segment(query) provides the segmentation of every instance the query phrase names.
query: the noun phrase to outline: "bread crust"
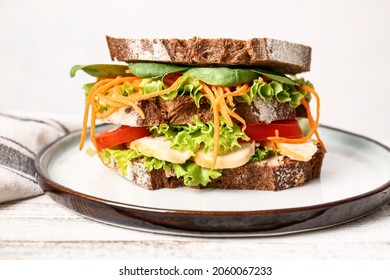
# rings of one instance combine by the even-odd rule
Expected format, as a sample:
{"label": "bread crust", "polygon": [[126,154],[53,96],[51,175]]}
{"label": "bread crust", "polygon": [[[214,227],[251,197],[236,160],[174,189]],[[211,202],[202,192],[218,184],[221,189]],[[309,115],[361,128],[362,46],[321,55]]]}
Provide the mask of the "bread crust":
{"label": "bread crust", "polygon": [[[311,160],[306,162],[293,160],[281,155],[272,157],[268,159],[256,162],[248,163],[240,167],[231,169],[223,169],[220,177],[214,180],[206,186],[194,186],[193,188],[235,189],[246,190],[257,190],[278,191],[293,187],[298,187],[309,181],[320,177],[324,154],[324,152],[319,145],[318,150]],[[128,175],[124,177],[137,185],[148,190],[157,190],[163,188],[176,188],[184,186],[182,178],[176,178],[175,174],[167,172],[162,169],[154,170],[147,172],[142,161],[134,161],[127,169]]]}
{"label": "bread crust", "polygon": [[311,56],[311,47],[286,41],[268,38],[254,38],[246,40],[241,40],[229,38],[208,39],[204,38],[194,37],[190,39],[154,39],[114,38],[106,35],[106,37],[112,61],[113,60],[129,62],[146,61],[179,64],[185,64],[203,66],[256,66],[265,68],[286,74],[295,74],[308,71],[310,70]]}

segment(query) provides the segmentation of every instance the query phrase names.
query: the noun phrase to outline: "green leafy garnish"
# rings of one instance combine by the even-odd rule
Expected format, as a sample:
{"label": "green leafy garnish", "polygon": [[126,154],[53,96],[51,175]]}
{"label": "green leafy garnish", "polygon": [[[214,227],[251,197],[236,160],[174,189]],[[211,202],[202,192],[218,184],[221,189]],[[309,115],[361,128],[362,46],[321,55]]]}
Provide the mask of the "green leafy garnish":
{"label": "green leafy garnish", "polygon": [[143,79],[139,86],[141,94],[145,94],[154,92],[161,91],[162,90],[164,85],[162,81],[158,79],[146,78],[148,79]]}
{"label": "green leafy garnish", "polygon": [[249,160],[249,162],[254,162],[263,160],[276,153],[277,153],[277,150],[270,147],[264,146],[266,147],[257,147],[254,154]]}
{"label": "green leafy garnish", "polygon": [[184,185],[189,186],[195,186],[200,185],[205,186],[214,179],[218,178],[222,175],[222,171],[217,169],[210,169],[202,167],[192,162],[188,161],[184,164],[172,164],[172,167],[175,172],[177,177],[182,177],[184,180]]}
{"label": "green leafy garnish", "polygon": [[89,65],[75,65],[71,68],[70,73],[70,77],[75,77],[77,71],[82,70],[88,74],[95,77],[102,78],[115,78],[118,76],[126,76],[130,75],[125,72],[129,68],[125,65],[103,64],[91,64]]}
{"label": "green leafy garnish", "polygon": [[[206,153],[214,148],[214,125],[212,121],[203,124],[196,115],[193,119],[195,124],[177,125],[173,125],[163,124],[159,126],[152,126],[150,129],[154,136],[165,136],[167,141],[168,140],[172,142],[171,148],[178,150],[186,149],[191,155],[195,155],[195,153],[201,146]],[[222,120],[220,128],[220,151],[225,152],[232,151],[236,147],[241,147],[237,139],[242,139],[246,141],[250,140],[246,134],[242,132],[239,126],[235,124],[231,127],[227,125]]]}
{"label": "green leafy garnish", "polygon": [[[301,104],[301,98],[310,99],[310,93],[298,90],[293,86],[289,84],[284,84],[276,81],[272,81],[268,83],[261,79],[254,80],[254,81],[251,87],[250,92],[240,96],[235,97],[235,101],[236,100],[240,102],[245,102],[249,105],[251,104],[255,96],[259,96],[265,102],[269,101],[271,98],[275,97],[278,102],[283,103],[288,102],[292,108],[295,108]],[[304,82],[304,79],[299,82]]]}
{"label": "green leafy garnish", "polygon": [[214,179],[215,179],[222,175],[221,170],[213,169],[213,170],[199,166],[193,162],[189,161],[183,164],[178,164],[165,161],[154,158],[148,157],[144,157],[143,160],[146,170],[150,172],[154,169],[158,169],[162,168],[167,171],[172,169],[175,173],[177,178],[183,178],[184,185],[189,186],[195,186],[200,185],[205,186]]}
{"label": "green leafy garnish", "polygon": [[126,150],[110,148],[105,148],[100,152],[103,160],[105,164],[109,165],[111,165],[113,160],[118,167],[118,171],[124,176],[128,175],[127,174],[127,168],[130,162],[134,160],[135,159],[142,157],[142,156],[138,151],[131,149],[124,149]]}
{"label": "green leafy garnish", "polygon": [[243,69],[223,67],[192,67],[188,66],[151,62],[138,62],[136,63],[132,63],[128,65],[129,70],[136,76],[142,78],[155,78],[162,77],[170,73],[180,72],[188,75],[195,79],[200,80],[210,85],[221,86],[234,86],[243,83],[250,82],[258,77],[260,74],[272,80],[287,84],[293,85],[297,84],[293,80],[282,74],[268,70],[256,68]]}
{"label": "green leafy garnish", "polygon": [[131,72],[134,75],[141,78],[155,78],[162,77],[170,73],[181,72],[190,68],[189,66],[184,66],[169,64],[150,62],[141,62],[137,63],[132,63],[128,65],[128,68]]}
{"label": "green leafy garnish", "polygon": [[244,83],[250,82],[259,77],[258,74],[251,70],[245,69],[241,69],[222,67],[194,67],[184,72],[185,74],[191,77],[202,81],[210,85],[221,86],[234,86],[239,84]]}
{"label": "green leafy garnish", "polygon": [[251,71],[258,73],[272,80],[282,83],[292,85],[296,85],[297,83],[288,77],[282,74],[268,70],[256,68],[257,69],[251,69]]}
{"label": "green leafy garnish", "polygon": [[162,96],[160,96],[164,99],[168,99],[171,100],[175,98],[177,96],[187,95],[191,96],[194,100],[195,103],[198,108],[200,107],[200,100],[204,95],[199,91],[203,87],[202,86],[198,80],[192,78],[187,75],[184,75],[179,78],[179,84],[177,89],[172,91],[169,93]]}
{"label": "green leafy garnish", "polygon": [[88,96],[89,93],[95,83],[86,83],[88,84],[84,84],[83,88],[85,93],[85,96]]}

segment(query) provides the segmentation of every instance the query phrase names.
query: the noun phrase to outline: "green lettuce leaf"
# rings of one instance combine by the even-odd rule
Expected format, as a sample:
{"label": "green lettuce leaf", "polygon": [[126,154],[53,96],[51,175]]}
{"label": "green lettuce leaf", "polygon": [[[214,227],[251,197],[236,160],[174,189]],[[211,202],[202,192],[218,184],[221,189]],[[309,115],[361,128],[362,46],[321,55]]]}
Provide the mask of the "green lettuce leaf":
{"label": "green lettuce leaf", "polygon": [[187,75],[184,75],[179,78],[179,85],[177,89],[172,91],[169,93],[162,96],[161,95],[162,98],[167,100],[167,99],[171,100],[175,98],[177,96],[187,95],[191,96],[194,100],[197,107],[199,108],[200,106],[200,100],[204,95],[199,90],[203,87],[202,86],[199,81]]}
{"label": "green lettuce leaf", "polygon": [[175,173],[177,178],[183,178],[184,185],[189,186],[194,186],[201,185],[205,186],[214,179],[215,179],[222,175],[221,170],[214,169],[214,170],[202,167],[190,161],[183,164],[178,164],[165,161],[154,158],[148,157],[143,158],[146,170],[150,172],[154,169],[159,169],[163,168],[165,170],[173,170]]}
{"label": "green lettuce leaf", "polygon": [[[177,125],[171,125],[163,124],[159,126],[152,126],[150,129],[154,136],[165,136],[166,140],[170,140],[172,144],[171,148],[179,150],[186,149],[192,156],[201,147],[207,152],[214,148],[214,125],[212,121],[203,124],[196,115],[193,119],[195,124]],[[240,138],[246,141],[250,140],[246,134],[242,132],[239,126],[235,123],[232,127],[228,126],[222,119],[220,129],[220,151],[223,152],[231,151],[235,147],[240,147],[238,140]]]}
{"label": "green lettuce leaf", "polygon": [[194,67],[153,62],[138,62],[129,64],[128,67],[132,74],[141,78],[153,78],[162,77],[170,73],[179,72],[183,72],[196,79],[201,80],[211,85],[224,86],[233,86],[241,83],[250,82],[258,77],[260,74],[272,80],[286,84],[295,85],[296,83],[288,77],[282,74],[269,70],[256,68],[252,69],[241,69],[222,67]]}
{"label": "green lettuce leaf", "polygon": [[200,99],[205,96],[200,91],[200,90],[202,87],[202,86],[199,81],[196,80],[192,78],[189,78],[187,84],[183,86],[183,95],[187,94],[191,96],[193,99],[195,103],[198,108],[200,107]]}
{"label": "green lettuce leaf", "polygon": [[[309,81],[304,79],[305,78],[295,78],[295,81],[300,85],[306,85],[314,89],[315,89],[314,85]],[[301,90],[299,92],[304,95],[305,100],[308,102],[310,102],[312,96],[309,92]]]}
{"label": "green lettuce leaf", "polygon": [[77,71],[82,70],[88,74],[95,77],[102,78],[115,78],[118,76],[126,76],[130,75],[125,72],[129,68],[125,65],[105,64],[90,64],[88,65],[75,65],[71,68],[70,73],[70,77],[75,77]]}
{"label": "green lettuce leaf", "polygon": [[154,169],[159,169],[163,168],[164,170],[168,170],[172,169],[171,165],[172,163],[162,160],[152,157],[143,157],[143,160],[145,168],[148,172],[150,172]]}
{"label": "green lettuce leaf", "polygon": [[284,75],[273,71],[262,69],[257,68],[255,69],[251,69],[251,71],[255,72],[264,76],[274,81],[276,81],[280,83],[292,85],[296,85],[297,84],[295,81]]}
{"label": "green lettuce leaf", "polygon": [[185,66],[169,64],[160,63],[152,62],[140,62],[136,63],[132,63],[128,65],[128,67],[132,74],[138,77],[143,78],[155,78],[162,77],[170,73],[181,72],[186,70],[190,68],[189,66]]}
{"label": "green lettuce leaf", "polygon": [[124,149],[126,150],[110,148],[106,148],[101,151],[100,151],[102,159],[103,159],[104,163],[108,165],[112,164],[113,160],[118,167],[118,171],[124,176],[128,175],[127,174],[127,168],[130,162],[135,159],[142,157],[142,156],[138,151],[131,149]]}
{"label": "green lettuce leaf", "polygon": [[200,80],[210,85],[221,86],[234,86],[239,84],[244,83],[250,82],[259,77],[259,74],[253,71],[246,69],[241,69],[222,67],[194,67],[184,72],[186,75],[190,76],[195,79]]}
{"label": "green lettuce leaf", "polygon": [[136,93],[136,91],[134,87],[131,83],[127,82],[125,82],[125,83],[119,86],[120,93],[124,96],[128,96],[132,94]]}
{"label": "green lettuce leaf", "polygon": [[238,102],[245,102],[250,105],[253,100],[254,96],[259,96],[262,100],[266,102],[275,97],[278,102],[282,103],[289,102],[289,105],[293,108],[295,108],[301,104],[301,99],[304,98],[310,102],[311,94],[305,91],[297,90],[296,85],[306,84],[310,86],[311,83],[302,79],[296,80],[295,85],[281,83],[277,81],[273,81],[268,83],[261,79],[257,79],[259,80],[254,80],[249,93],[244,96],[240,96],[239,98],[235,97]]}
{"label": "green lettuce leaf", "polygon": [[164,89],[164,85],[162,81],[158,79],[155,79],[150,78],[146,79],[143,79],[139,85],[140,90],[141,94],[146,94],[163,90]]}
{"label": "green lettuce leaf", "polygon": [[85,93],[86,98],[87,97],[90,91],[95,83],[86,83],[88,84],[84,84],[83,89]]}
{"label": "green lettuce leaf", "polygon": [[266,147],[257,147],[254,154],[249,160],[249,162],[254,162],[263,160],[267,158],[272,155],[276,154],[277,152],[277,150],[273,148],[265,146]]}
{"label": "green lettuce leaf", "polygon": [[195,186],[200,185],[205,186],[214,179],[218,178],[222,175],[222,171],[217,169],[212,170],[207,168],[202,167],[192,162],[188,161],[184,164],[172,164],[172,167],[175,172],[177,177],[182,177],[184,180],[184,185],[189,186]]}

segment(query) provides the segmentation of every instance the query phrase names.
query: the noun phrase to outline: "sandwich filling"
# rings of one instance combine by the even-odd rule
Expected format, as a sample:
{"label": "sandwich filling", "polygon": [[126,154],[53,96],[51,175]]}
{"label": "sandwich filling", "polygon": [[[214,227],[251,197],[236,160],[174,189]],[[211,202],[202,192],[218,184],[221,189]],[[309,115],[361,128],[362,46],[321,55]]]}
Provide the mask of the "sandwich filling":
{"label": "sandwich filling", "polygon": [[[309,161],[316,152],[319,146],[326,150],[317,130],[320,112],[320,98],[309,81],[257,68],[197,67],[148,62],[125,65],[76,65],[71,69],[72,78],[79,69],[97,78],[95,82],[85,85],[86,98],[82,134],[80,141],[81,150],[87,134],[88,120],[90,120],[90,138],[100,158],[104,164],[119,171],[123,176],[127,176],[133,162],[142,162],[147,171],[163,168],[168,175],[183,178],[185,186],[204,186],[221,175],[224,168],[235,168],[251,162],[260,161],[280,154],[299,161]],[[140,106],[141,102],[159,99],[167,101],[190,97],[198,110],[207,103],[209,118],[201,118],[200,114],[194,114],[187,123],[151,123],[147,126],[127,125],[123,124],[105,131],[96,134],[96,121],[115,122],[115,117],[124,111],[133,113],[143,120],[147,119],[148,113]],[[304,112],[307,126],[304,130],[296,118],[278,119],[274,121],[266,119],[260,122],[250,122],[239,114],[240,108],[257,104],[262,104],[261,110],[274,103],[286,104],[295,111],[299,106]],[[314,95],[316,101],[315,120],[308,104]]]}

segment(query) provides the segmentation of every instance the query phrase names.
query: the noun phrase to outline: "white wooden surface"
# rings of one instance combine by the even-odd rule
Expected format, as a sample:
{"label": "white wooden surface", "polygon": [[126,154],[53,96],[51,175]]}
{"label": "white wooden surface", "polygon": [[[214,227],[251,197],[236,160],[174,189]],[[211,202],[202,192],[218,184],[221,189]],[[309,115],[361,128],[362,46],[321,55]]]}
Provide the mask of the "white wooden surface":
{"label": "white wooden surface", "polygon": [[390,204],[367,216],[352,222],[331,228],[304,233],[276,237],[227,239],[192,238],[163,235],[142,232],[125,229],[104,224],[85,218],[65,208],[53,201],[45,194],[31,199],[4,204],[0,204],[0,259],[139,259],[166,259],[170,260],[195,259],[199,260],[208,259],[251,259],[291,260],[324,259],[350,259],[355,260],[366,259],[390,259]]}

